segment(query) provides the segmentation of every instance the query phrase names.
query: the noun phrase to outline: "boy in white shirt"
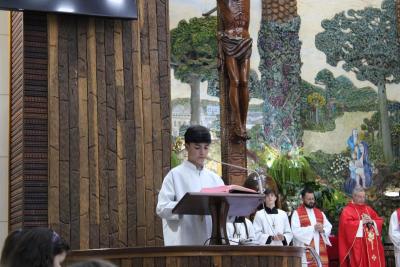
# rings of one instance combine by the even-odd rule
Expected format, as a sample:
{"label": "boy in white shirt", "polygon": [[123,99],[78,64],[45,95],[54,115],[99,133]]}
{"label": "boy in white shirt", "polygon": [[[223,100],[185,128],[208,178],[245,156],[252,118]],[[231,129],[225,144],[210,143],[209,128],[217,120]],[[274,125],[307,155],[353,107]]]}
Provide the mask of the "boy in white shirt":
{"label": "boy in white shirt", "polygon": [[226,226],[227,234],[229,241],[231,245],[241,245],[254,243],[256,240],[254,229],[252,222],[248,219],[242,216],[235,217],[233,216],[228,218],[228,221]]}
{"label": "boy in white shirt", "polygon": [[184,195],[188,192],[199,192],[203,188],[225,185],[223,181],[218,175],[211,171],[204,168],[204,162],[208,155],[208,151],[211,140],[211,136],[209,130],[205,127],[198,125],[188,127],[185,136],[185,147],[188,152],[188,159],[178,166],[172,169],[165,177],[160,191],[158,197],[156,212],[162,219],[164,242],[165,246],[190,245],[204,245],[211,235],[212,223],[210,216],[172,214],[172,210]]}
{"label": "boy in white shirt", "polygon": [[275,192],[268,188],[264,191],[265,197],[265,208],[257,212],[255,216],[253,224],[255,231],[256,237],[260,245],[266,245],[287,246],[291,241],[293,237],[288,218],[287,214],[282,210],[276,208],[275,203],[277,199]]}

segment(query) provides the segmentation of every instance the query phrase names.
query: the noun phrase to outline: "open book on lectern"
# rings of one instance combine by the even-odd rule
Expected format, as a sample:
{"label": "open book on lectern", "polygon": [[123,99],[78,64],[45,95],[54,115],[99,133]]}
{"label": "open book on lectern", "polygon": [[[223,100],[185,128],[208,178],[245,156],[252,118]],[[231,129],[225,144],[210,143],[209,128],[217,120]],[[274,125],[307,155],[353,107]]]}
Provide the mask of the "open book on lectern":
{"label": "open book on lectern", "polygon": [[254,190],[242,186],[236,185],[224,185],[222,186],[213,187],[205,188],[201,189],[200,193],[249,193],[258,194],[258,192]]}

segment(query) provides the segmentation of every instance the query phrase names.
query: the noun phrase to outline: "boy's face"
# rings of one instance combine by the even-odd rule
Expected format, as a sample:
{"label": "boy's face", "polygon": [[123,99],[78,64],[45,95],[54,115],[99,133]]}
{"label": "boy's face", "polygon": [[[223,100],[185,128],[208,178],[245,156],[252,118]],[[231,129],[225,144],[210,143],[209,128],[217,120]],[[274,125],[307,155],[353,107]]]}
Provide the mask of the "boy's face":
{"label": "boy's face", "polygon": [[277,198],[274,193],[270,193],[265,196],[266,205],[269,207],[275,207],[275,202]]}
{"label": "boy's face", "polygon": [[188,161],[192,162],[194,164],[198,167],[202,167],[204,166],[204,162],[208,155],[209,144],[207,143],[186,143],[185,146],[188,152]]}

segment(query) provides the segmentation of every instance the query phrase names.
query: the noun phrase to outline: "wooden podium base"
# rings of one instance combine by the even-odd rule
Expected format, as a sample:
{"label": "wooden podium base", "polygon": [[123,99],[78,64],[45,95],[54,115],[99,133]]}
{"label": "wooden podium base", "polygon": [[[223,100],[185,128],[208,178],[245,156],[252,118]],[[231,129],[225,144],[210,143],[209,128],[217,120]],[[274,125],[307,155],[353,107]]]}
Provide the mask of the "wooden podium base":
{"label": "wooden podium base", "polygon": [[96,258],[112,261],[119,266],[133,266],[137,267],[146,266],[174,267],[178,266],[203,267],[220,267],[243,266],[253,266],[251,267],[263,266],[278,267],[276,266],[295,267],[301,267],[301,256],[305,248],[297,247],[269,246],[176,246],[174,247],[159,247],[108,249],[100,249],[80,251],[72,251],[67,257],[67,265],[71,263]]}

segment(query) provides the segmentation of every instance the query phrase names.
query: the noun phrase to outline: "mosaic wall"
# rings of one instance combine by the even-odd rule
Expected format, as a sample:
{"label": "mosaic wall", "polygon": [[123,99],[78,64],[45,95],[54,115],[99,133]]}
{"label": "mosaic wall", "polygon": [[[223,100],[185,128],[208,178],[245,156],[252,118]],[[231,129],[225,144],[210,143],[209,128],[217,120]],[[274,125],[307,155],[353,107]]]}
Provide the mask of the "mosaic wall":
{"label": "mosaic wall", "polygon": [[[297,14],[292,0],[277,1],[251,1],[251,36],[258,43],[252,47],[250,90],[252,97],[247,128],[252,138],[248,143],[249,166],[272,175],[281,193],[287,196],[294,195],[304,183],[312,183],[316,188],[332,190],[320,193],[321,204],[333,213],[329,214],[333,217],[347,200],[347,196],[356,186],[368,188],[370,199],[386,203],[383,213],[390,213],[391,199],[382,194],[386,191],[399,191],[400,127],[400,48],[397,34],[396,5],[394,0],[338,0],[329,2],[314,0],[297,0]],[[193,94],[192,84],[181,77],[180,62],[174,59],[174,44],[183,45],[177,36],[171,42],[172,50],[172,79],[172,119],[175,138],[184,131],[191,119],[192,103],[198,103],[200,110],[198,122],[210,127],[218,145],[219,120],[217,74],[215,67],[219,62],[211,60],[216,44],[208,37],[216,33],[216,28],[205,30],[195,23],[197,17],[211,25],[215,25],[215,12],[209,17],[201,16],[216,7],[216,1],[206,0],[170,0],[170,29],[178,35],[192,26],[196,33],[196,40],[185,41],[184,46],[188,49],[198,41],[206,41],[208,46],[196,48],[197,63],[210,65],[205,76],[203,69],[197,73],[199,79],[198,94]],[[293,12],[289,15],[275,14],[275,10],[283,10],[286,4]],[[296,205],[296,198],[287,197],[287,208]],[[193,97],[198,97],[197,102],[193,102]],[[214,157],[219,157],[217,148]]]}

